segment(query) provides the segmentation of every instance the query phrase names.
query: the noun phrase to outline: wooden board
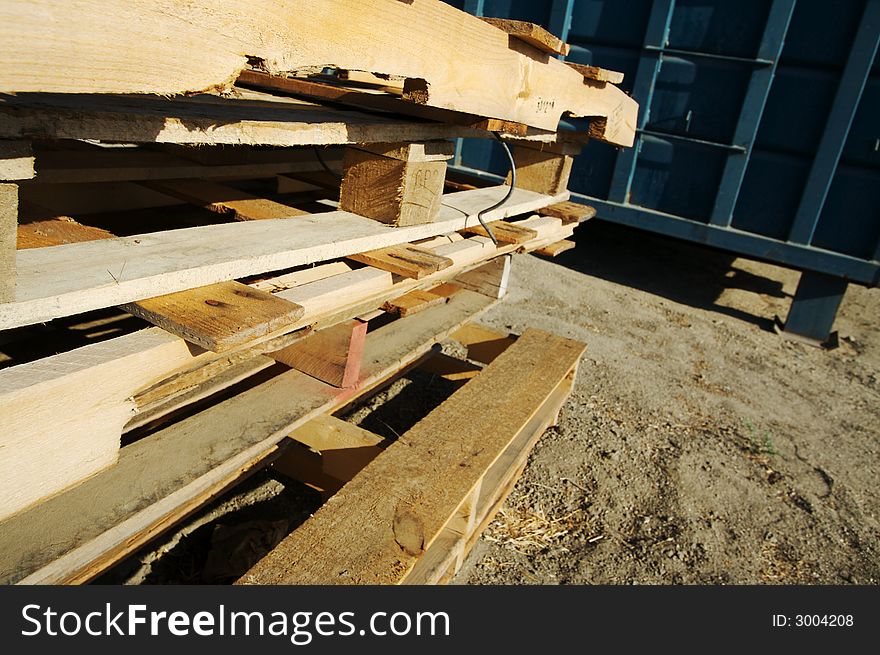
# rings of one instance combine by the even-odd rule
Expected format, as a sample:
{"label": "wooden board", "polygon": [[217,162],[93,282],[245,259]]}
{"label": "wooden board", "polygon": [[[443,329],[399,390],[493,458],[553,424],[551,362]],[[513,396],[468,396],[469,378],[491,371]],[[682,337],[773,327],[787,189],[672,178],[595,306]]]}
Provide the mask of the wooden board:
{"label": "wooden board", "polygon": [[490,363],[515,342],[515,338],[510,335],[498,332],[475,323],[470,323],[451,335],[452,339],[467,347],[469,359],[486,364]]}
{"label": "wooden board", "polygon": [[383,309],[387,312],[404,317],[424,310],[430,307],[447,302],[448,297],[421,290],[415,290],[395,299],[388,301],[383,305]]}
{"label": "wooden board", "polygon": [[59,217],[49,219],[24,222],[18,224],[17,233],[17,249],[37,248],[111,238],[115,236],[108,231],[90,226],[83,225],[68,217]]}
{"label": "wooden board", "polygon": [[484,21],[498,28],[506,33],[523,41],[545,52],[562,55],[569,55],[570,46],[539,25],[534,23],[504,18],[497,18],[481,17]]}
{"label": "wooden board", "polygon": [[575,248],[577,244],[573,241],[567,239],[563,239],[544,247],[540,248],[535,251],[537,254],[549,257],[555,257],[562,253]]}
{"label": "wooden board", "polygon": [[349,259],[405,277],[419,279],[450,267],[454,262],[450,259],[436,254],[432,251],[412,244],[405,244],[359,253],[349,256]]}
{"label": "wooden board", "polygon": [[507,291],[509,283],[511,264],[511,254],[498,257],[478,268],[462,273],[454,278],[453,283],[458,286],[467,289],[498,299],[503,298]]}
{"label": "wooden board", "polygon": [[[209,409],[125,447],[116,465],[72,489],[0,523],[0,582],[37,584],[84,582],[165,530],[220,492],[230,478],[273,449],[278,441],[311,418],[331,411],[379,384],[400,369],[419,359],[434,343],[492,304],[486,297],[462,291],[450,303],[406,319],[405,326],[392,323],[369,334],[361,377],[357,388],[341,392],[297,371],[290,371]],[[58,440],[58,435],[47,435],[47,440]]]}
{"label": "wooden board", "polygon": [[338,419],[330,415],[323,415],[315,418],[290,433],[289,438],[303,447],[289,447],[273,463],[273,468],[280,472],[328,494],[337,491],[383,450],[384,439],[352,423]]}
{"label": "wooden board", "polygon": [[536,330],[527,330],[513,346],[377,457],[311,517],[241,578],[239,584],[384,584],[401,582],[440,533],[487,471],[576,366],[585,345]]}
{"label": "wooden board", "polygon": [[584,78],[601,82],[606,82],[614,84],[619,84],[623,82],[624,78],[624,74],[620,72],[605,69],[593,66],[567,61],[565,63],[583,75]]}
{"label": "wooden board", "polygon": [[525,43],[512,48],[507,33],[438,0],[387,2],[380,0],[327,0],[318,7],[309,0],[237,0],[226,2],[221,13],[207,0],[193,2],[133,0],[122,5],[96,0],[88,0],[73,6],[64,0],[43,0],[39,13],[22,3],[5,0],[0,37],[5,45],[0,63],[0,92],[86,94],[173,94],[228,88],[251,60],[271,74],[332,65],[346,70],[362,70],[405,78],[404,98],[424,105],[517,122],[548,130],[556,130],[563,111],[584,117],[600,116],[606,119],[604,138],[620,145],[632,145],[636,121],[636,103],[613,85],[602,83],[583,84],[583,75]]}
{"label": "wooden board", "polygon": [[[290,148],[282,150],[266,151],[250,148],[255,152],[247,153],[231,147],[181,148],[174,153],[127,147],[106,147],[85,151],[65,149],[59,150],[38,149],[36,153],[38,172],[36,181],[47,183],[84,183],[122,181],[137,181],[194,178],[217,178],[240,179],[267,177],[285,173],[319,171],[320,165],[311,150]],[[194,157],[202,157],[203,161],[193,161]],[[212,152],[198,154],[199,150]]]}
{"label": "wooden board", "polygon": [[197,345],[215,352],[223,352],[276,332],[295,323],[305,313],[305,308],[288,300],[234,281],[228,281],[121,305],[123,309]]}
{"label": "wooden board", "polygon": [[15,296],[16,276],[16,247],[18,216],[18,185],[10,183],[0,183],[0,302],[8,302],[14,300]]}
{"label": "wooden board", "polygon": [[270,200],[253,195],[225,185],[205,180],[178,179],[146,182],[142,183],[149,188],[215,212],[223,214],[231,213],[236,220],[246,221],[251,220],[281,219],[307,214],[307,212]]}
{"label": "wooden board", "polygon": [[346,388],[353,386],[358,381],[368,323],[354,319],[316,332],[308,338],[293,344],[281,350],[268,353],[275,360],[335,387]]}
{"label": "wooden board", "polygon": [[340,188],[339,208],[395,226],[417,225],[432,222],[440,209],[446,170],[446,160],[407,161],[400,158],[381,155],[355,148],[347,148],[343,160],[344,175]]}
{"label": "wooden board", "polygon": [[[337,258],[468,228],[476,223],[476,212],[498,200],[507,191],[503,186],[446,194],[436,221],[430,224],[395,228],[350,213],[336,212],[298,217],[295,230],[286,219],[236,222],[22,251],[17,253],[17,283],[15,301],[0,305],[0,329],[10,328],[237,278]],[[553,197],[518,189],[503,207],[484,214],[487,221],[524,213],[566,198],[567,194]],[[77,276],[67,274],[75,269]]]}
{"label": "wooden board", "polygon": [[412,116],[464,126],[474,129],[524,136],[541,132],[520,123],[477,116],[469,114],[416,104],[404,100],[398,96],[369,89],[340,86],[313,79],[281,77],[255,71],[244,70],[239,77],[236,84],[270,90],[362,108]]}
{"label": "wooden board", "polygon": [[571,201],[564,201],[566,202],[555,203],[537,210],[540,215],[556,217],[561,219],[565,223],[580,223],[592,218],[596,215],[596,210],[594,207]]}
{"label": "wooden board", "polygon": [[[517,174],[516,186],[541,193],[558,193],[567,189],[569,179],[573,163],[573,157],[569,155],[550,152],[527,147],[514,146],[513,153]],[[506,182],[510,184],[510,174]]]}
{"label": "wooden board", "polygon": [[30,141],[0,141],[0,181],[11,181],[32,179],[35,175],[33,154]]}
{"label": "wooden board", "polygon": [[[537,237],[537,233],[529,228],[523,227],[519,227],[511,223],[497,221],[489,223],[489,226],[499,243],[506,243],[521,244],[529,241]],[[488,237],[488,231],[480,225],[476,224],[465,228],[465,232],[485,237]]]}
{"label": "wooden board", "polygon": [[256,145],[277,146],[345,144],[407,140],[415,141],[461,137],[490,138],[490,133],[466,126],[383,116],[320,106],[306,101],[269,96],[271,102],[204,96],[170,98],[147,96],[138,97],[135,103],[129,98],[116,96],[42,95],[38,99],[33,96],[0,96],[0,138],[73,139],[195,145]]}

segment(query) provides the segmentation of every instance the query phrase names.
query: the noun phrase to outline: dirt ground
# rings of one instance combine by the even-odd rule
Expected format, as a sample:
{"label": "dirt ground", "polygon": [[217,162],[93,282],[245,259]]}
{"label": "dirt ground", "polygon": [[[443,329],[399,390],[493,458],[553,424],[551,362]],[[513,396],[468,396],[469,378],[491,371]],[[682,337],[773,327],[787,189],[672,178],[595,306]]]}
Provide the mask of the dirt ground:
{"label": "dirt ground", "polygon": [[[479,321],[488,326],[517,333],[534,326],[588,343],[573,394],[563,408],[558,425],[544,434],[506,505],[476,546],[454,582],[465,584],[610,584],[779,583],[876,584],[880,579],[880,313],[880,291],[851,286],[836,322],[841,347],[829,352],[781,338],[772,331],[773,317],[785,317],[799,275],[795,272],[593,220],[578,230],[578,247],[551,261],[531,256],[515,257],[509,295]],[[151,545],[97,581],[120,583],[230,582],[319,507],[318,494],[272,471],[262,471],[159,543]],[[416,370],[346,418],[392,440],[452,393],[455,388]]]}
{"label": "dirt ground", "polygon": [[578,247],[551,261],[526,256],[515,260],[509,296],[480,321],[489,326],[519,332],[531,325],[587,342],[575,390],[561,412],[559,424],[542,437],[504,510],[477,545],[455,582],[470,584],[627,584],[778,583],[875,584],[880,580],[880,290],[850,286],[837,319],[841,347],[829,352],[780,338],[771,330],[774,316],[785,317],[798,277],[797,272],[595,221],[578,230]]}

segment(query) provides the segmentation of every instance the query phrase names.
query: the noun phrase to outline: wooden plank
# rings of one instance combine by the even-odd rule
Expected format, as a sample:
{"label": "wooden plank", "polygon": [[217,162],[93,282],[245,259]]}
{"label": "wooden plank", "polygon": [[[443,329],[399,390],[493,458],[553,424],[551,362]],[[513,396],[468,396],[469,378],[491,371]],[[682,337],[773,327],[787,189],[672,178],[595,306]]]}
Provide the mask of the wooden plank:
{"label": "wooden plank", "polygon": [[[565,154],[559,154],[549,151],[543,151],[530,147],[514,146],[513,153],[517,174],[516,187],[538,192],[555,194],[566,190],[573,163],[573,156]],[[510,174],[506,182],[510,184]]]}
{"label": "wooden plank", "polygon": [[[322,472],[342,482],[346,482],[351,479],[366,465],[382,452],[385,439],[352,423],[325,414],[311,420],[290,433],[290,438],[304,445],[321,456]],[[281,461],[280,457],[275,464],[277,469]]]}
{"label": "wooden plank", "polygon": [[[495,221],[488,224],[499,243],[506,244],[506,243],[521,244],[536,238],[538,233],[527,228],[517,226],[511,223],[503,221]],[[464,232],[481,236],[488,237],[488,232],[481,225],[477,224],[468,227],[463,230]]]}
{"label": "wooden plank", "polygon": [[354,88],[312,79],[281,77],[255,71],[244,70],[239,76],[237,84],[251,87],[267,89],[361,108],[395,113],[464,126],[472,129],[524,136],[541,132],[517,122],[484,117],[417,104],[404,100],[397,94],[393,95],[377,92],[371,89]]}
{"label": "wooden plank", "polygon": [[375,115],[321,106],[306,101],[269,96],[272,102],[256,103],[252,100],[206,96],[168,98],[147,96],[139,96],[136,102],[117,96],[41,95],[39,100],[29,95],[0,97],[0,138],[71,139],[193,145],[252,145],[279,146],[344,144],[409,140],[415,141],[461,137],[489,138],[486,132],[466,126]]}
{"label": "wooden plank", "polygon": [[515,342],[515,338],[510,335],[501,333],[471,322],[450,336],[453,339],[468,348],[468,359],[486,364],[490,363]]}
{"label": "wooden plank", "polygon": [[102,239],[115,238],[113,234],[105,230],[80,224],[70,217],[61,217],[19,223],[17,230],[17,249],[37,248]]}
{"label": "wooden plank", "polygon": [[592,218],[596,215],[596,210],[594,207],[570,201],[551,204],[536,211],[540,215],[556,217],[562,219],[564,223],[580,223]]}
{"label": "wooden plank", "polygon": [[286,205],[250,194],[228,186],[205,180],[178,179],[146,182],[141,183],[149,188],[221,214],[231,213],[236,220],[245,221],[252,220],[280,219],[309,214],[308,213]]}
{"label": "wooden plank", "polygon": [[[342,392],[293,370],[123,448],[116,466],[0,524],[0,582],[33,584],[83,582],[148,541],[222,490],[230,475],[266,454],[289,432],[315,416],[332,411],[380,383],[411,362],[418,360],[434,343],[492,304],[484,297],[463,291],[450,303],[406,319],[404,324],[392,323],[369,334],[359,386]],[[66,433],[47,434],[47,441],[58,441],[66,451],[71,444]]]}
{"label": "wooden plank", "polygon": [[566,43],[552,34],[540,25],[534,23],[504,18],[497,18],[481,17],[484,21],[498,28],[506,33],[523,41],[543,51],[551,54],[568,55],[571,47]]}
{"label": "wooden plank", "polygon": [[288,300],[234,281],[229,281],[189,290],[155,297],[122,305],[123,309],[197,345],[215,352],[223,352],[273,333],[287,326],[293,325],[305,313],[305,308]]}
{"label": "wooden plank", "polygon": [[[337,494],[242,577],[239,584],[382,584],[401,582],[491,466],[540,409],[561,382],[575,368],[585,345],[536,330],[528,330],[516,343],[490,365],[371,462]],[[492,411],[487,411],[486,398],[492,399]]]}
{"label": "wooden plank", "polygon": [[0,181],[10,181],[25,180],[33,178],[35,174],[34,167],[34,159],[30,141],[5,141],[0,141]]}
{"label": "wooden plank", "polygon": [[466,239],[462,239],[448,243],[439,245],[432,248],[433,252],[452,260],[455,265],[464,265],[490,257],[497,249],[496,247],[488,237],[478,236],[473,236]]}
{"label": "wooden plank", "polygon": [[[436,221],[429,224],[391,229],[376,221],[345,212],[334,212],[297,218],[296,230],[285,219],[228,223],[22,251],[16,256],[19,275],[15,301],[0,305],[0,330],[63,316],[260,273],[338,258],[468,228],[476,223],[476,212],[497,202],[507,190],[503,186],[446,194]],[[524,213],[566,198],[567,194],[553,197],[517,189],[505,205],[484,215],[487,221]],[[534,233],[520,230],[519,235],[533,237]],[[75,268],[77,276],[66,274]]]}
{"label": "wooden plank", "polygon": [[15,299],[16,277],[16,247],[18,216],[18,184],[0,183],[0,303],[11,302]]}
{"label": "wooden plank", "polygon": [[503,298],[508,289],[511,263],[511,255],[502,255],[479,267],[456,276],[453,281],[458,286],[498,299]]}
{"label": "wooden plank", "polygon": [[214,178],[241,179],[267,177],[290,172],[318,171],[320,167],[312,152],[293,149],[282,150],[286,157],[269,157],[267,152],[259,152],[249,158],[245,153],[222,157],[223,163],[210,164],[193,161],[185,156],[139,148],[105,147],[87,151],[38,149],[36,153],[38,171],[37,180],[44,183],[83,183],[194,178]]}
{"label": "wooden plank", "polygon": [[566,239],[564,239],[538,249],[535,251],[537,254],[549,257],[555,257],[562,253],[575,248],[577,244],[573,241]]}
{"label": "wooden plank", "polygon": [[353,320],[318,331],[308,338],[278,351],[271,352],[267,355],[277,361],[335,387],[346,388],[353,386],[358,380],[368,324],[357,320]]}
{"label": "wooden plank", "polygon": [[[583,76],[559,60],[536,55],[533,46],[510,47],[507,34],[438,0],[402,2],[331,0],[322,4],[320,13],[309,0],[237,0],[225,3],[223,12],[217,12],[212,2],[168,2],[159,6],[146,0],[134,0],[123,7],[95,0],[72,6],[62,0],[45,0],[37,13],[16,2],[6,2],[2,35],[7,55],[0,59],[0,91],[76,94],[157,94],[169,96],[190,92],[228,88],[250,61],[258,60],[267,73],[283,73],[332,64],[342,69],[367,71],[406,78],[403,97],[420,104],[523,123],[546,130],[556,130],[562,114],[607,117],[606,138],[620,145],[632,145],[636,120],[636,103],[614,86],[601,83],[582,84]],[[344,20],[357,12],[358,21]],[[63,32],[50,28],[64,24]]]}
{"label": "wooden plank", "polygon": [[564,229],[564,225],[561,219],[554,217],[548,217],[535,215],[521,220],[511,221],[512,224],[521,227],[525,227],[535,231],[537,239],[541,239],[550,238],[558,234]]}
{"label": "wooden plank", "polygon": [[[273,333],[296,322],[304,313],[305,308],[261,290],[233,281],[228,281],[121,305],[122,309],[195,344],[214,352],[223,352]],[[81,225],[65,217],[48,221],[38,221],[18,226],[19,248],[38,247],[113,237],[109,232]]]}
{"label": "wooden plank", "polygon": [[436,375],[450,382],[463,383],[471,379],[477,375],[482,371],[482,366],[441,353],[435,353],[419,365],[419,370]]}
{"label": "wooden plank", "polygon": [[424,310],[430,307],[446,303],[448,298],[444,296],[434,294],[429,291],[419,290],[415,290],[387,302],[383,306],[384,311],[404,317]]}
{"label": "wooden plank", "polygon": [[624,78],[624,74],[620,72],[605,69],[593,66],[567,61],[565,63],[580,73],[586,79],[614,84],[619,84],[623,82]]}
{"label": "wooden plank", "polygon": [[375,152],[357,148],[347,148],[343,160],[344,174],[340,188],[339,208],[395,226],[415,225],[432,222],[439,212],[446,169],[446,152],[439,154],[440,158],[415,153],[417,148],[423,152],[427,144],[388,144]]}
{"label": "wooden plank", "polygon": [[436,254],[432,251],[412,244],[403,244],[351,255],[349,259],[402,276],[415,279],[419,279],[450,267],[454,263],[451,259]]}

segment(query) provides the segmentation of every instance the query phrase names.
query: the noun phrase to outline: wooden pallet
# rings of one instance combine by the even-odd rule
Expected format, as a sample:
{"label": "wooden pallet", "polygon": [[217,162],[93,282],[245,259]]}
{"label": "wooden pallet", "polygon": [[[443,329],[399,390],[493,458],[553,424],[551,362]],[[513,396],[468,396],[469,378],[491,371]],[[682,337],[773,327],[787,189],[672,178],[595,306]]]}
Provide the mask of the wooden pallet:
{"label": "wooden pallet", "polygon": [[[518,34],[485,22],[437,0],[416,0],[412,2],[354,2],[350,0],[327,0],[318,9],[308,0],[225,2],[221,13],[211,2],[128,3],[124,6],[93,0],[73,8],[62,0],[43,1],[40,12],[12,0],[4,0],[4,56],[0,57],[0,92],[52,94],[153,94],[167,96],[228,89],[241,72],[250,68],[281,76],[324,69],[330,63],[345,71],[364,71],[400,81],[400,97],[412,104],[523,124],[556,132],[562,114],[599,119],[593,134],[618,145],[632,145],[636,123],[637,104],[612,83],[583,75]],[[62,31],[47,29],[47,24],[67,27]],[[167,125],[157,116],[156,132]]]}
{"label": "wooden pallet", "polygon": [[461,289],[447,303],[376,328],[366,336],[357,384],[343,390],[296,370],[277,370],[267,379],[259,379],[240,392],[218,402],[209,395],[207,404],[193,406],[181,417],[177,415],[121,449],[116,464],[72,488],[0,522],[0,579],[5,583],[74,583],[87,581],[179,521],[279,454],[279,443],[315,417],[331,413],[384,386],[430,353],[431,346],[492,305],[495,298]]}
{"label": "wooden pallet", "polygon": [[[358,459],[354,476],[312,516],[242,577],[241,584],[429,584],[448,581],[510,492],[525,465],[529,452],[546,428],[556,422],[559,410],[570,392],[584,345],[537,330],[528,330],[491,363],[472,377],[451,397],[384,450],[378,449],[379,441],[358,435],[353,438],[367,449],[367,457]],[[316,429],[326,436],[324,423]]]}

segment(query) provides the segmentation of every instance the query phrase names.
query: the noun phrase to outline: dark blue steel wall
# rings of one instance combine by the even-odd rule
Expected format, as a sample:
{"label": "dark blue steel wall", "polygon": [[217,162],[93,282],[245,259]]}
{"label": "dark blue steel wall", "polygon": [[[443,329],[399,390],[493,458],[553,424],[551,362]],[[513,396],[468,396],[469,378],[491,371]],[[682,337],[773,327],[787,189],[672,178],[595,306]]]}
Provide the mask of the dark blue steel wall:
{"label": "dark blue steel wall", "polygon": [[[880,0],[842,0],[835,2],[780,0],[461,0],[449,3],[479,15],[516,18],[542,24],[572,44],[569,60],[625,72],[623,87],[640,102],[640,128],[636,148],[620,150],[595,141],[576,159],[569,186],[576,198],[596,205],[601,218],[709,244],[756,257],[865,284],[877,285],[880,253],[880,67],[876,55],[880,30]],[[504,174],[506,160],[491,142],[465,141],[456,162],[460,167]]]}

